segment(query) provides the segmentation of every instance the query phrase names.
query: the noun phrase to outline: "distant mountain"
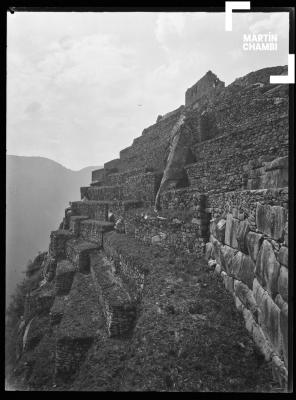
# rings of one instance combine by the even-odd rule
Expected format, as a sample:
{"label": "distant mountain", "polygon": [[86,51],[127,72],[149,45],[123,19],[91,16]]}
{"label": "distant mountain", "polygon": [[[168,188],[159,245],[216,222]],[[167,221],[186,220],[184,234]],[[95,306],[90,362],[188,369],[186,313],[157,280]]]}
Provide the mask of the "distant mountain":
{"label": "distant mountain", "polygon": [[91,171],[100,167],[92,166],[76,171],[71,170],[52,160],[40,157],[28,157],[7,155],[6,160],[7,173],[6,194],[6,300],[11,295],[16,285],[24,276],[22,272],[26,265],[28,260],[33,258],[40,251],[48,249],[50,231],[57,229],[63,217],[64,210],[69,204],[69,200],[80,200],[80,186],[90,185],[91,177]]}

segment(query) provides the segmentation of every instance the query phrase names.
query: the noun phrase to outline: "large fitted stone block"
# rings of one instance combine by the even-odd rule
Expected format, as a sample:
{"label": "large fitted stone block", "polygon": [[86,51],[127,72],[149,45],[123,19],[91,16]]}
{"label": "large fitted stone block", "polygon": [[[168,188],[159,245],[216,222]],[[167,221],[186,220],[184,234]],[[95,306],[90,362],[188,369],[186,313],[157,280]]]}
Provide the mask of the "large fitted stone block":
{"label": "large fitted stone block", "polygon": [[214,219],[213,218],[210,222],[210,234],[214,236],[215,238],[216,236],[216,220]]}
{"label": "large fitted stone block", "polygon": [[275,296],[277,292],[277,283],[279,274],[280,266],[278,262],[274,253],[273,248],[270,242],[266,240],[264,240],[259,253],[256,263],[256,275],[259,281],[262,285],[270,294],[270,295]]}
{"label": "large fitted stone block", "polygon": [[233,293],[233,278],[229,276],[226,274],[222,276],[223,278],[224,285],[227,290],[231,293]]}
{"label": "large fitted stone block", "polygon": [[263,295],[261,301],[258,305],[259,310],[259,314],[258,321],[264,333],[268,338],[273,346],[278,355],[281,351],[281,345],[280,322],[280,310],[278,306],[274,302],[269,295]]}
{"label": "large fitted stone block", "polygon": [[264,176],[263,183],[263,187],[266,188],[280,188],[288,186],[288,158],[287,156],[285,157],[277,158],[271,162],[266,164],[265,168],[266,172]]}
{"label": "large fitted stone block", "polygon": [[278,255],[278,259],[279,263],[287,267],[288,267],[288,248],[284,246],[282,246],[279,251]]}
{"label": "large fitted stone block", "polygon": [[235,277],[235,278],[240,279],[238,278],[242,263],[243,255],[243,253],[239,251],[236,253],[235,253],[231,263],[229,267],[229,273]]}
{"label": "large fitted stone block", "polygon": [[226,245],[225,245],[221,247],[221,253],[222,255],[221,260],[223,263],[223,268],[227,271],[228,275],[231,271],[231,265],[234,257],[238,250],[232,248]]}
{"label": "large fitted stone block", "polygon": [[267,163],[266,164],[265,168],[267,172],[268,171],[280,169],[288,169],[288,156],[286,156],[284,157],[277,158]]}
{"label": "large fitted stone block", "polygon": [[213,244],[211,242],[207,242],[209,243],[206,243],[205,252],[205,259],[208,260],[212,258],[213,254]]}
{"label": "large fitted stone block", "polygon": [[216,235],[216,237],[223,245],[225,242],[225,235],[226,225],[226,221],[225,219],[221,219],[217,222],[215,231]]}
{"label": "large fitted stone block", "polygon": [[285,266],[281,266],[279,275],[278,280],[278,291],[280,295],[281,295],[284,301],[288,301],[288,270]]}
{"label": "large fitted stone block", "polygon": [[248,249],[246,237],[250,229],[249,222],[246,220],[240,222],[238,227],[237,234],[237,241],[239,250],[246,254],[248,254]]}
{"label": "large fitted stone block", "polygon": [[249,333],[252,333],[253,327],[255,323],[255,321],[252,314],[248,309],[244,307],[243,310],[243,315],[245,322],[245,326]]}
{"label": "large fitted stone block", "polygon": [[280,294],[276,294],[278,295],[276,296],[274,302],[275,300],[276,305],[281,309],[285,306],[286,302],[285,302]]}
{"label": "large fitted stone block", "polygon": [[263,331],[262,330],[258,324],[254,324],[253,326],[252,333],[253,339],[256,344],[264,355],[266,361],[270,360],[273,353],[273,351],[272,347],[268,341],[267,341]]}
{"label": "large fitted stone block", "polygon": [[239,224],[239,220],[234,218],[233,218],[232,214],[228,214],[227,217],[226,221],[225,236],[225,244],[233,248],[238,248],[237,237],[237,233]]}
{"label": "large fitted stone block", "polygon": [[247,284],[250,289],[252,289],[253,281],[255,274],[255,265],[250,256],[247,256],[243,254],[243,260],[240,272],[239,277],[245,284]]}
{"label": "large fitted stone block", "polygon": [[246,284],[251,288],[252,288],[254,276],[255,269],[255,265],[249,256],[246,255],[239,251],[234,255],[230,268],[230,273],[237,279],[242,281]]}
{"label": "large fitted stone block", "polygon": [[280,188],[288,186],[288,169],[274,169],[276,170],[266,171],[265,175],[263,175],[262,183],[262,187],[267,188]]}
{"label": "large fitted stone block", "polygon": [[252,290],[248,289],[250,288],[242,282],[237,280],[234,280],[234,290],[235,294],[246,307],[251,311],[253,315],[257,313],[258,309],[256,301],[253,294]]}
{"label": "large fitted stone block", "polygon": [[242,302],[240,300],[236,295],[234,295],[234,299],[236,308],[241,312],[242,312],[244,307]]}
{"label": "large fitted stone block", "polygon": [[285,223],[284,232],[284,242],[287,247],[288,245],[288,222]]}
{"label": "large fitted stone block", "polygon": [[283,207],[277,206],[263,205],[257,202],[256,215],[256,224],[259,231],[264,233],[272,238],[276,240],[284,240],[284,230],[287,217],[286,211]]}
{"label": "large fitted stone block", "polygon": [[286,387],[287,385],[288,377],[288,373],[287,369],[284,364],[284,363],[277,355],[273,355],[272,358],[272,370],[274,379],[278,381],[280,383],[281,387]]}
{"label": "large fitted stone block", "polygon": [[289,304],[285,303],[280,312],[280,328],[282,343],[282,347],[285,365],[287,366],[288,364],[288,305]]}
{"label": "large fitted stone block", "polygon": [[246,237],[246,241],[248,252],[248,253],[254,262],[256,262],[257,256],[259,252],[261,245],[263,241],[263,235],[251,231],[247,233]]}
{"label": "large fitted stone block", "polygon": [[268,294],[263,288],[260,284],[258,280],[255,278],[253,282],[253,287],[252,289],[253,295],[258,306],[260,305],[264,296],[268,296]]}
{"label": "large fitted stone block", "polygon": [[221,246],[222,246],[220,242],[211,235],[210,239],[212,244],[213,244],[213,253],[214,257],[217,262],[217,263],[221,265]]}

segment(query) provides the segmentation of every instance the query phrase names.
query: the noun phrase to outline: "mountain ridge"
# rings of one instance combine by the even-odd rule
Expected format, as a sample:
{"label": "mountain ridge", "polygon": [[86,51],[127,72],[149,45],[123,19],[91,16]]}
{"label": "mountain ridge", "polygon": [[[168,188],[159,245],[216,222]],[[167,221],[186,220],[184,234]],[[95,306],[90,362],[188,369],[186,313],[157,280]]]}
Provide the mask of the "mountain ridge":
{"label": "mountain ridge", "polygon": [[63,209],[69,200],[69,195],[79,198],[79,189],[81,185],[88,184],[91,171],[99,166],[85,167],[77,171],[72,170],[55,161],[48,158],[35,156],[19,156],[6,154],[6,300],[8,300],[16,285],[23,277],[21,271],[25,269],[26,263],[29,259],[34,257],[39,250],[46,250],[48,243],[48,235],[51,230],[57,228],[63,216]]}

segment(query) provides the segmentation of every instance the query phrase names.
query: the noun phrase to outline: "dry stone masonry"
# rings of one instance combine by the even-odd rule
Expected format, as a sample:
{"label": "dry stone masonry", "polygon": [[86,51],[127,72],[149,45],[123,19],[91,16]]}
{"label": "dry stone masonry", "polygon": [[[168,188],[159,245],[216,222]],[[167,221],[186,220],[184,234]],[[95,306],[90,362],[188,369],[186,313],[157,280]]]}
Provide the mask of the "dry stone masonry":
{"label": "dry stone masonry", "polygon": [[242,313],[247,330],[267,361],[272,363],[275,378],[285,387],[288,376],[288,307],[289,303],[288,282],[289,269],[288,254],[288,93],[286,85],[270,85],[269,76],[285,73],[287,67],[274,67],[253,72],[226,87],[211,70],[199,81],[186,91],[184,106],[157,118],[156,123],[142,131],[142,135],[134,140],[132,145],[121,151],[119,158],[105,163],[104,168],[92,172],[90,187],[81,187],[81,200],[71,202],[65,211],[62,229],[51,232],[49,250],[43,264],[43,284],[26,298],[25,311],[27,346],[37,346],[42,336],[31,320],[45,313],[55,341],[55,380],[66,381],[73,378],[79,370],[95,340],[121,340],[132,335],[138,321],[146,280],[154,260],[146,261],[151,248],[165,248],[177,257],[192,254],[207,258],[209,266],[223,280],[226,290],[230,292],[237,308]]}

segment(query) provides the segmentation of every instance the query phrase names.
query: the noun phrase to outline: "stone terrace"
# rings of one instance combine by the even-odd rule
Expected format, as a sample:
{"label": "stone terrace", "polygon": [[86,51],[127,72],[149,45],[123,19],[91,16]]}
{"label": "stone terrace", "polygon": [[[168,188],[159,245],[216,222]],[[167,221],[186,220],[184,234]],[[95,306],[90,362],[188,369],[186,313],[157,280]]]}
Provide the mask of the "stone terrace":
{"label": "stone terrace", "polygon": [[[51,299],[50,322],[56,333],[55,378],[61,386],[76,373],[83,375],[88,364],[95,375],[96,368],[88,358],[98,344],[108,372],[108,351],[116,359],[115,350],[110,349],[111,343],[129,360],[122,366],[126,379],[114,378],[118,390],[140,390],[206,390],[211,387],[222,391],[225,375],[235,374],[233,384],[228,382],[226,390],[251,388],[253,381],[259,391],[272,376],[264,368],[269,366],[282,388],[287,386],[288,350],[288,161],[288,93],[285,85],[269,85],[268,75],[286,71],[284,66],[254,72],[226,87],[212,72],[187,92],[187,104],[160,118],[127,148],[120,152],[120,157],[105,164],[104,168],[93,172],[90,186],[81,188],[81,200],[70,202],[60,229],[51,233],[48,260],[57,264],[52,283],[46,277],[41,292],[53,284],[55,297]],[[159,371],[163,363],[149,364],[147,358],[157,346],[157,337],[166,337],[171,347],[168,354],[157,349],[164,361],[174,355],[174,363],[169,365],[166,380],[160,384],[153,368]],[[214,378],[204,364],[192,364],[190,374],[182,372],[189,352],[203,352],[207,335],[211,336],[208,360],[217,374]],[[222,358],[219,347],[223,331],[223,319],[215,307],[214,290],[231,314],[226,322],[235,327],[234,342],[226,338]],[[246,366],[256,362],[255,345],[265,361],[255,374],[244,376],[240,363]],[[193,264],[185,275],[176,269],[189,257]],[[238,361],[226,359],[236,345],[241,349],[235,353]],[[212,363],[221,366],[221,377]],[[241,318],[232,316],[236,306]],[[186,336],[185,327],[195,325]],[[202,345],[198,343],[198,334],[192,332],[200,332]],[[208,91],[213,78],[217,83]],[[199,370],[208,370],[206,378]],[[130,348],[126,347],[125,340],[130,340]],[[34,313],[28,313],[27,324]],[[204,381],[197,382],[197,376],[203,377]],[[142,349],[146,363],[141,361]],[[212,306],[216,313],[212,319]],[[200,355],[204,363],[206,355]],[[240,330],[240,339],[235,335]]]}

